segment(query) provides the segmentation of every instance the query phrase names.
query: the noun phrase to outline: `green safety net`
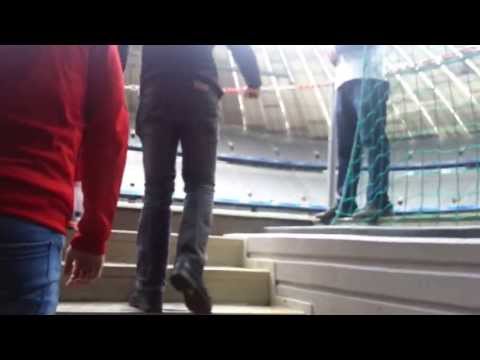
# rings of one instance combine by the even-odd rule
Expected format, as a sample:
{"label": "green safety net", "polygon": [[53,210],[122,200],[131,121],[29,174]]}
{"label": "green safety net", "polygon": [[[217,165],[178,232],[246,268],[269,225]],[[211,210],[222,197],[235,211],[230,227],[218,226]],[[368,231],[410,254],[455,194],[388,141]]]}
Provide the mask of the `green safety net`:
{"label": "green safety net", "polygon": [[[383,59],[389,91],[385,91],[385,83],[366,78],[361,81],[356,133],[342,195],[339,201],[335,223],[353,216],[355,221],[376,222],[381,219],[396,221],[409,218],[461,220],[480,219],[480,46],[440,45],[384,46]],[[369,73],[369,66],[379,66],[372,61],[371,45],[361,49],[365,73]],[[367,206],[376,209],[361,216],[360,210]]]}

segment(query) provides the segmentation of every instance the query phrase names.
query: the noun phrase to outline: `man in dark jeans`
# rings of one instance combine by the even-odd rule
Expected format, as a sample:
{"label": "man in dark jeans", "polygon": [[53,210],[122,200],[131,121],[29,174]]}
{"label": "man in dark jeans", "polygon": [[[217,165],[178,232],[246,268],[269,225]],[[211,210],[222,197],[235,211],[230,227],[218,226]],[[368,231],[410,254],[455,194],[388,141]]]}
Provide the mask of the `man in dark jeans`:
{"label": "man in dark jeans", "polygon": [[[211,314],[211,301],[203,281],[203,271],[206,259],[206,248],[210,230],[214,193],[218,132],[218,104],[222,93],[212,52],[215,47],[210,45],[143,46],[140,104],[137,117],[137,132],[143,144],[145,177],[145,200],[140,222],[137,242],[138,256],[136,290],[130,299],[130,305],[146,312],[162,312],[163,296],[166,275],[170,229],[170,209],[174,187],[176,157],[178,144],[181,143],[183,155],[183,174],[186,195],[182,220],[179,233],[175,266],[170,281],[177,290],[183,293],[188,310],[197,314]],[[261,79],[256,58],[251,48],[246,45],[229,45],[230,49],[248,85],[246,97],[258,98]]]}
{"label": "man in dark jeans", "polygon": [[[331,61],[336,67],[336,98],[334,120],[337,126],[338,153],[339,165],[337,187],[338,200],[336,206],[320,216],[320,220],[325,224],[330,224],[335,217],[349,217],[353,215],[354,220],[375,220],[382,216],[392,215],[393,207],[388,198],[388,183],[390,160],[390,147],[386,132],[387,105],[390,89],[389,83],[385,78],[383,67],[383,46],[377,45],[337,45],[331,56]],[[361,167],[361,155],[364,147],[368,153],[369,181],[367,191],[367,207],[357,212],[356,196]]]}

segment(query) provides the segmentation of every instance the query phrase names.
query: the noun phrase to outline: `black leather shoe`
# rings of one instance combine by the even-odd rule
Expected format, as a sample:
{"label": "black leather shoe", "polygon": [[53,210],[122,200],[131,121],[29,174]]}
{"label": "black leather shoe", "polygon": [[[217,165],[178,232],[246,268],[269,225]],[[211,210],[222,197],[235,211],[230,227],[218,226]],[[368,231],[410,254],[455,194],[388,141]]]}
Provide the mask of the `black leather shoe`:
{"label": "black leather shoe", "polygon": [[[323,213],[315,215],[315,216],[322,224],[326,225],[330,225],[337,216],[338,207],[334,207]],[[341,212],[338,214],[338,218],[347,218],[352,216],[352,212]]]}
{"label": "black leather shoe", "polygon": [[210,297],[201,277],[201,271],[195,271],[189,262],[185,261],[180,261],[176,265],[170,278],[170,281],[173,287],[184,295],[185,303],[188,309],[193,313],[199,315],[210,315],[212,310],[212,305]]}
{"label": "black leather shoe", "polygon": [[148,293],[136,290],[129,298],[129,305],[143,312],[152,314],[154,313],[159,314],[163,314],[163,297],[161,293]]}
{"label": "black leather shoe", "polygon": [[387,204],[384,208],[380,209],[374,206],[370,205],[367,206],[363,209],[354,214],[353,219],[355,221],[375,220],[384,217],[394,216],[393,208],[392,204]]}
{"label": "black leather shoe", "polygon": [[326,211],[326,212],[315,215],[315,216],[322,224],[326,225],[330,225],[335,217],[336,217],[336,208],[333,208]]}

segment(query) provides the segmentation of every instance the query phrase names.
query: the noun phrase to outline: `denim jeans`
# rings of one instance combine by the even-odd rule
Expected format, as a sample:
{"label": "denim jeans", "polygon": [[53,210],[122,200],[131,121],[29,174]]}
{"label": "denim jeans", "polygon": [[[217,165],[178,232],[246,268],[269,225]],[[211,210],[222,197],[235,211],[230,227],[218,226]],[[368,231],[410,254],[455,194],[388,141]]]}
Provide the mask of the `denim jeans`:
{"label": "denim jeans", "polygon": [[145,174],[145,199],[139,227],[137,242],[137,289],[146,292],[161,292],[165,285],[170,229],[170,207],[174,190],[176,156],[179,142],[182,146],[183,160],[182,173],[185,185],[185,194],[184,209],[178,237],[176,261],[188,261],[197,274],[201,276],[206,259],[206,248],[210,229],[214,194],[218,132],[218,95],[206,84],[194,81],[188,82],[177,81],[169,84],[160,84],[156,87],[143,87],[137,119],[137,130],[143,145],[143,158]]}
{"label": "denim jeans", "polygon": [[43,227],[13,217],[0,216],[0,315],[50,315],[55,314],[59,298],[59,282],[61,275],[61,255],[65,237],[62,235]]}
{"label": "denim jeans", "polygon": [[357,205],[356,200],[358,183],[362,164],[361,157],[363,149],[367,150],[369,179],[367,191],[367,204],[383,210],[389,203],[388,192],[390,157],[390,145],[386,133],[387,102],[389,95],[389,83],[381,80],[367,79],[369,80],[352,80],[342,85],[337,92],[335,110],[335,119],[337,126],[339,169],[337,191],[341,206],[340,211],[349,214],[356,210]]}

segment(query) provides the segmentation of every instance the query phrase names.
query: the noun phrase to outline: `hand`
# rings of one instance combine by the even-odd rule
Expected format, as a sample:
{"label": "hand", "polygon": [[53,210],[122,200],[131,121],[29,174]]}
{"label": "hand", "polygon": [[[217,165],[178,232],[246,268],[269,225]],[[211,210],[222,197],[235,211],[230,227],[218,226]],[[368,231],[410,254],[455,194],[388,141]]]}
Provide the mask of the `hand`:
{"label": "hand", "polygon": [[258,99],[260,95],[260,91],[259,89],[251,88],[250,87],[246,89],[244,93],[244,96],[249,99]]}
{"label": "hand", "polygon": [[68,247],[65,257],[65,264],[64,273],[68,278],[66,282],[66,286],[77,285],[86,285],[99,278],[100,277],[105,257],[101,255],[95,255],[87,253]]}

